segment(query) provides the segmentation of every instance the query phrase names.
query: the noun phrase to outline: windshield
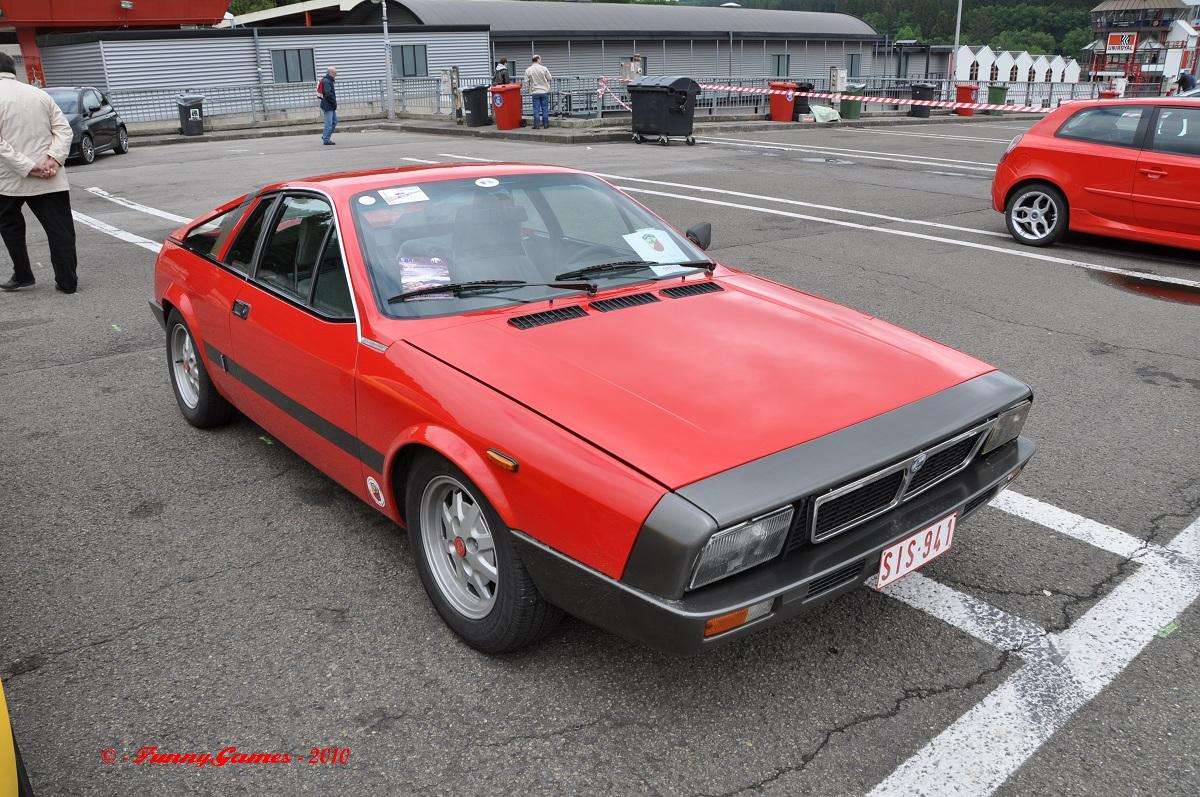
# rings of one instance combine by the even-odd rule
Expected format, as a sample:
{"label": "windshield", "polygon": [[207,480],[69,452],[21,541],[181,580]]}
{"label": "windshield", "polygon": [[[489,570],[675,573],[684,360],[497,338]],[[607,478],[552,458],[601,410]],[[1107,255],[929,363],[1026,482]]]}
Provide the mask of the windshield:
{"label": "windshield", "polygon": [[634,265],[571,277],[592,282],[601,288],[692,273],[697,267],[676,264],[707,260],[703,252],[650,213],[597,178],[579,174],[520,174],[404,185],[357,194],[351,201],[362,252],[382,311],[396,317],[421,317],[465,312],[572,294],[559,288],[531,285],[456,294],[427,294],[389,303],[388,298],[427,287],[485,280],[512,280],[531,283],[553,282],[561,275],[604,264],[633,261]]}
{"label": "windshield", "polygon": [[48,93],[64,114],[73,114],[78,112],[78,92],[74,90],[58,90],[50,89]]}

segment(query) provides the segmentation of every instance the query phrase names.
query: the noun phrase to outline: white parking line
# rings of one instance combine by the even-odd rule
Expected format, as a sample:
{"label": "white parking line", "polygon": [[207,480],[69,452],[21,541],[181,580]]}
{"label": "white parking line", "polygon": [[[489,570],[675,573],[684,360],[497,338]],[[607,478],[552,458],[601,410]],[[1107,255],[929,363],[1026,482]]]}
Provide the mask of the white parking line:
{"label": "white parking line", "polygon": [[[642,183],[666,187],[717,194],[761,201],[766,201],[875,219],[898,223],[910,224],[979,235],[1007,238],[1007,233],[922,220],[904,218],[890,215],[821,204],[792,199],[703,186],[596,172],[591,172],[596,176],[612,181]],[[491,162],[486,159],[467,156],[439,153],[439,156],[481,162]],[[636,190],[622,186],[623,190]]]}
{"label": "white parking line", "polygon": [[99,187],[91,187],[86,190],[90,193],[122,206],[181,224],[191,221],[189,218],[155,208],[118,196],[114,195]]}
{"label": "white parking line", "polygon": [[161,248],[161,244],[112,226],[95,218],[72,210],[73,219],[84,225],[123,241],[128,242],[157,253]]}
{"label": "white parking line", "polygon": [[886,131],[874,129],[856,128],[848,127],[839,129],[839,132],[847,131],[856,133],[886,135],[964,141],[996,143],[1009,144],[1012,138],[1005,139],[977,137],[948,134],[925,133],[894,131]]}
{"label": "white parking line", "polygon": [[836,147],[806,143],[773,142],[765,140],[749,139],[715,136],[717,137],[705,137],[704,141],[715,141],[762,145],[782,148],[795,147],[801,147],[806,149],[827,150],[838,153],[850,153],[854,155],[873,155],[888,156],[894,158],[915,158],[920,160],[937,162],[941,164],[963,164],[987,167],[994,170],[995,162],[942,157],[938,156],[915,155],[911,153],[899,153],[883,151],[854,149],[840,146]]}
{"label": "white parking line", "polygon": [[412,157],[402,157],[401,160],[419,163],[424,164],[436,164],[440,162],[436,161]]}
{"label": "white parking line", "polygon": [[[1022,667],[894,771],[870,792],[870,797],[898,797],[919,794],[977,797],[993,793],[1081,708],[1112,683],[1164,626],[1170,623],[1200,595],[1200,519],[1195,520],[1165,548],[1182,555],[1174,564],[1162,559],[1146,561],[1066,630],[1047,636],[1041,652],[1049,655],[1026,656],[1026,652],[1012,646],[1024,660]],[[928,602],[918,607],[940,617],[938,605]],[[954,625],[961,619],[953,611],[942,618]]]}
{"label": "white parking line", "polygon": [[713,137],[709,136],[702,139],[701,144],[730,146],[812,154],[822,154],[855,159],[899,163],[911,165],[940,167],[953,166],[957,168],[990,173],[995,171],[994,165],[969,165],[973,163],[983,163],[913,155],[885,154],[866,154],[862,151],[843,148],[835,148],[805,144],[793,144],[766,142],[757,142]]}
{"label": "white parking line", "polygon": [[964,178],[989,180],[993,178],[984,175],[968,174],[963,173],[931,170],[927,170],[927,173],[945,176],[963,177]]}
{"label": "white parking line", "polygon": [[972,241],[960,240],[900,229],[880,227],[861,223],[797,213],[782,210],[681,194],[628,187],[622,187],[623,191],[659,196],[700,203],[716,205],[875,232],[942,243],[1003,254],[1016,257],[1066,265],[1087,270],[1133,277],[1153,282],[1200,288],[1200,281],[1191,280],[1117,268],[1049,255],[1039,251],[1003,247]]}
{"label": "white parking line", "polygon": [[990,502],[993,507],[1051,529],[1064,535],[1125,558],[1133,557],[1148,545],[1145,541],[1121,531],[1044,502],[1007,490]]}

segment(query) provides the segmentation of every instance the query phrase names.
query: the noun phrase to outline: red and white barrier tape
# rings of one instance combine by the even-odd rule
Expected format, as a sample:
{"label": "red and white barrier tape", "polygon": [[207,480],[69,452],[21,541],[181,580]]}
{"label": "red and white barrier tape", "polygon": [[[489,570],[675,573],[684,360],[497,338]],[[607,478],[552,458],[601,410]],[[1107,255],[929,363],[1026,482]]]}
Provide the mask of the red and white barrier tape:
{"label": "red and white barrier tape", "polygon": [[601,104],[606,93],[610,96],[625,110],[632,111],[631,106],[627,104],[614,92],[609,87],[609,80],[606,76],[599,79],[599,86],[598,93]]}
{"label": "red and white barrier tape", "polygon": [[702,89],[740,93],[789,95],[793,97],[805,97],[826,99],[859,101],[883,104],[955,109],[980,110],[991,110],[1015,112],[1047,113],[1053,109],[1036,106],[943,101],[937,100],[917,100],[906,98],[885,97],[823,92],[806,92],[795,90],[771,89],[715,84],[699,84]]}

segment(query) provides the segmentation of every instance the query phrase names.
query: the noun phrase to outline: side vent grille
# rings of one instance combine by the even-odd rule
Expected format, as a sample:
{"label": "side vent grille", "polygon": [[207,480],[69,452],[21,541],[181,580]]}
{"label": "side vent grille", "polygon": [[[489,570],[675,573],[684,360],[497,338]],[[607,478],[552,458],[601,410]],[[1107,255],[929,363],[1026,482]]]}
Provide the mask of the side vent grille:
{"label": "side vent grille", "polygon": [[589,308],[602,312],[607,312],[653,303],[661,301],[651,293],[639,293],[595,301],[590,303]]}
{"label": "side vent grille", "polygon": [[861,576],[866,559],[861,559],[857,561],[819,577],[810,582],[808,587],[807,598],[812,598],[831,590]]}
{"label": "side vent grille", "polygon": [[710,293],[721,292],[724,290],[718,283],[710,281],[686,284],[664,289],[661,293],[672,298],[682,298]]}
{"label": "side vent grille", "polygon": [[574,305],[511,318],[507,322],[518,329],[524,330],[577,318],[586,317],[587,313],[579,305]]}

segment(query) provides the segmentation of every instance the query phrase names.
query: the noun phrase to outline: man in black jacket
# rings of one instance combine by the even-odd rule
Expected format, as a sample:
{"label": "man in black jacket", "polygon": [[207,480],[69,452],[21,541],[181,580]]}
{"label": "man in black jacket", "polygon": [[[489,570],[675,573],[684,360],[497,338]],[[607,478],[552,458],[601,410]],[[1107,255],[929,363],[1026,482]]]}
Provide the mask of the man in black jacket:
{"label": "man in black jacket", "polygon": [[324,117],[324,125],[322,139],[324,145],[333,145],[331,138],[336,128],[338,120],[336,111],[337,107],[336,92],[335,86],[337,70],[333,66],[327,68],[327,74],[320,80],[320,107]]}

